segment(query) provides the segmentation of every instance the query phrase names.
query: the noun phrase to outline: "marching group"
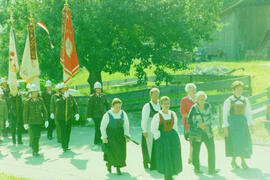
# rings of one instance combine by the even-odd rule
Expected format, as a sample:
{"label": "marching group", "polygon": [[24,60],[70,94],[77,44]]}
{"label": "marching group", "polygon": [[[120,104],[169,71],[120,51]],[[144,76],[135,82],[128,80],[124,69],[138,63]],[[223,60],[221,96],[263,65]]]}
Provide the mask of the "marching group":
{"label": "marching group", "polygon": [[[47,128],[47,137],[50,141],[53,137],[52,134],[55,127],[57,140],[62,146],[64,152],[69,150],[69,143],[71,131],[72,119],[79,120],[80,118],[77,102],[73,96],[69,94],[67,86],[63,83],[57,84],[52,92],[52,85],[51,81],[46,81],[46,91],[40,93],[37,87],[33,84],[27,85],[28,93],[23,95],[19,92],[16,96],[10,95],[7,81],[2,77],[0,92],[0,129],[0,133],[7,137],[7,128],[10,127],[13,143],[23,144],[22,139],[22,135],[23,129],[28,130],[29,136],[29,145],[32,149],[32,156],[39,156],[39,140],[41,135],[41,131],[44,126]],[[149,93],[150,97],[150,101],[143,106],[141,122],[142,134],[141,146],[142,150],[144,168],[152,170],[156,170],[162,174],[166,180],[170,180],[182,171],[182,163],[181,146],[178,128],[178,119],[175,112],[170,109],[170,99],[167,95],[159,98],[160,92],[158,88],[152,88]],[[87,120],[95,122],[95,131],[94,144],[101,147],[104,153],[104,159],[108,172],[112,173],[112,165],[116,168],[117,174],[121,174],[121,168],[126,166],[126,143],[131,140],[129,129],[129,120],[127,114],[122,108],[122,100],[115,97],[110,105],[106,97],[102,92],[102,88],[101,83],[97,82],[94,85],[95,93],[89,96],[87,110]],[[214,119],[211,106],[207,101],[207,96],[205,92],[201,91],[196,92],[196,86],[192,83],[188,83],[185,88],[187,96],[181,99],[180,111],[184,128],[184,136],[186,140],[190,142],[190,147],[188,163],[193,164],[195,174],[203,173],[200,168],[200,159],[199,157],[201,144],[205,143],[208,153],[208,173],[212,175],[218,173],[215,164],[215,152],[214,135],[212,129]],[[226,99],[223,106],[223,126],[225,134],[225,139],[226,157],[232,157],[231,168],[240,168],[236,161],[237,156],[241,158],[241,167],[245,169],[249,168],[244,160],[252,155],[252,144],[250,134],[253,130],[252,126],[253,124],[250,104],[247,98],[242,95],[244,85],[241,81],[237,81],[232,84],[233,95]]]}

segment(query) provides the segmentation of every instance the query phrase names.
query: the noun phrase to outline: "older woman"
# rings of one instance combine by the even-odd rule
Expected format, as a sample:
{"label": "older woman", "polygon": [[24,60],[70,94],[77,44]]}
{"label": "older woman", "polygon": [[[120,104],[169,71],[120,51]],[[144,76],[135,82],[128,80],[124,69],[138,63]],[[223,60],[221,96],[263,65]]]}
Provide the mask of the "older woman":
{"label": "older woman", "polygon": [[246,97],[242,96],[244,84],[240,81],[236,81],[232,83],[233,95],[226,99],[224,103],[223,110],[223,125],[225,132],[226,157],[232,157],[232,161],[231,164],[232,168],[239,168],[236,162],[236,157],[241,157],[241,165],[243,169],[247,169],[248,167],[245,161],[245,158],[250,158],[252,151],[252,145],[249,127],[253,130],[252,125],[254,124],[252,120],[251,107],[249,101]]}
{"label": "older woman", "polygon": [[156,167],[157,171],[165,175],[164,176],[165,180],[172,180],[174,175],[179,174],[182,170],[182,165],[181,150],[180,141],[178,133],[177,122],[177,117],[175,112],[170,110],[170,98],[166,96],[163,96],[160,101],[160,103],[162,110],[155,114],[152,121],[151,127],[151,131],[153,134],[156,141],[155,152],[156,163]]}
{"label": "older woman", "polygon": [[[204,142],[206,146],[208,153],[208,173],[211,174],[215,174],[218,172],[215,168],[215,150],[214,139],[212,129],[212,125],[213,119],[212,112],[210,104],[206,103],[207,95],[202,91],[200,91],[196,93],[196,99],[195,97],[196,104],[193,105],[189,114],[188,118],[188,122],[190,125],[190,139],[192,140],[193,152],[193,156],[192,161],[194,168],[194,172],[197,174],[203,173],[200,169],[200,161],[199,159],[200,149],[202,142]],[[192,139],[191,135],[198,137],[194,139]],[[197,132],[195,134],[191,133],[193,132]]]}
{"label": "older woman", "polygon": [[[187,118],[192,106],[195,104],[196,85],[192,83],[187,83],[185,87],[185,90],[188,95],[181,100],[180,110],[181,116],[182,114],[182,119],[183,127],[184,127],[186,131],[188,131],[190,127],[187,121]],[[193,150],[192,145],[192,141],[188,141],[190,142],[190,149],[188,161],[189,165],[192,161],[192,154]]]}
{"label": "older woman", "polygon": [[112,102],[112,109],[108,111],[105,113],[101,122],[101,126],[100,128],[103,141],[103,142],[108,148],[108,152],[104,152],[104,160],[108,163],[106,164],[108,172],[111,173],[111,168],[112,166],[116,167],[118,176],[119,175],[121,175],[120,167],[121,168],[126,166],[126,142],[128,142],[130,138],[129,127],[129,121],[127,115],[125,111],[121,110],[122,105],[122,101],[118,98],[114,98]]}
{"label": "older woman", "polygon": [[151,169],[155,169],[155,161],[153,157],[152,159],[152,150],[154,154],[153,137],[153,136],[151,132],[151,124],[153,116],[160,110],[159,97],[160,92],[158,88],[152,88],[150,91],[150,95],[151,101],[146,103],[143,108],[142,111],[142,117],[141,126],[143,134],[142,137],[142,142],[141,146],[142,148],[143,160],[144,168],[148,168],[148,164],[150,163],[150,165]]}

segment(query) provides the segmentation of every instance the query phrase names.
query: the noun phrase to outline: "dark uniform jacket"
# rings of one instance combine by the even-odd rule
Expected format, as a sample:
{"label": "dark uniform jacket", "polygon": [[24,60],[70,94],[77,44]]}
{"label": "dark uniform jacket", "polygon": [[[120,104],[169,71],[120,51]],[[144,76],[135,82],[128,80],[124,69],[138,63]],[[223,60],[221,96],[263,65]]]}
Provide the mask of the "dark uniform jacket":
{"label": "dark uniform jacket", "polygon": [[8,107],[9,115],[10,120],[16,118],[15,120],[18,122],[20,121],[22,122],[23,105],[22,101],[22,97],[19,93],[15,96],[9,95],[8,100],[7,98],[7,103]]}
{"label": "dark uniform jacket", "polygon": [[24,124],[36,125],[40,125],[44,124],[44,122],[48,120],[48,116],[46,108],[44,103],[42,99],[42,98],[37,97],[35,102],[32,98],[30,98],[26,100],[24,105],[23,116]]}
{"label": "dark uniform jacket", "polygon": [[47,92],[49,91],[44,91],[44,93],[43,91],[41,95],[42,97],[44,102],[47,110],[49,115],[50,113],[50,109],[51,97],[52,97],[54,93],[55,92],[51,91],[51,94]]}
{"label": "dark uniform jacket", "polygon": [[102,118],[106,111],[107,112],[109,110],[110,106],[106,97],[102,92],[100,98],[96,93],[91,95],[90,96],[88,100],[87,113],[87,117],[90,118]]}
{"label": "dark uniform jacket", "polygon": [[10,92],[10,90],[8,86],[6,87],[8,88],[2,88],[3,92],[4,93],[3,98],[7,100],[9,96]]}
{"label": "dark uniform jacket", "polygon": [[5,126],[4,122],[8,119],[8,113],[7,104],[5,100],[1,98],[0,101],[0,130],[2,130]]}
{"label": "dark uniform jacket", "polygon": [[51,105],[51,114],[52,112],[55,116],[55,120],[59,121],[63,121],[65,120],[67,121],[72,120],[75,114],[79,113],[78,108],[77,102],[76,101],[73,96],[69,95],[66,99],[61,93],[59,96],[54,96],[54,101],[52,98]]}

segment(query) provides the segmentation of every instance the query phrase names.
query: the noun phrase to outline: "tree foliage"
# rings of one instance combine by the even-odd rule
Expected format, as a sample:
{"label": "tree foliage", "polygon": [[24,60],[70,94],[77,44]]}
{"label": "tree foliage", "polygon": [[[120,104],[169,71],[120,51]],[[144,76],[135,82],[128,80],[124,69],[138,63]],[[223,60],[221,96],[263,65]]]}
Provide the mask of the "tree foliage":
{"label": "tree foliage", "polygon": [[[134,64],[139,82],[143,83],[147,81],[147,76],[145,69],[150,68],[154,68],[157,76],[157,83],[170,80],[170,75],[167,71],[168,69],[177,70],[185,68],[186,66],[185,62],[175,56],[175,50],[181,50],[181,52],[192,52],[194,48],[200,46],[200,42],[210,40],[210,36],[219,26],[219,14],[222,9],[222,1],[218,0],[69,0],[69,5],[72,15],[74,33],[77,52],[80,65],[85,67],[89,72],[89,78],[88,80],[91,86],[97,80],[101,81],[101,71],[111,73],[120,72],[127,75]],[[62,9],[64,4],[64,0],[16,0],[16,5],[4,0],[0,6],[0,23],[4,28],[8,23],[10,9],[14,12],[15,23],[14,24],[17,31],[17,42],[19,58],[21,59],[24,47],[26,32],[26,26],[29,21],[29,15],[31,11],[35,19],[41,21],[46,24],[50,31],[56,49],[50,49],[48,38],[46,33],[41,28],[36,28],[37,45],[41,71],[41,76],[50,78],[56,81],[61,80],[62,72],[59,62],[61,38]],[[8,28],[0,34],[0,44],[1,72],[6,72],[6,66],[4,62],[8,59]]]}

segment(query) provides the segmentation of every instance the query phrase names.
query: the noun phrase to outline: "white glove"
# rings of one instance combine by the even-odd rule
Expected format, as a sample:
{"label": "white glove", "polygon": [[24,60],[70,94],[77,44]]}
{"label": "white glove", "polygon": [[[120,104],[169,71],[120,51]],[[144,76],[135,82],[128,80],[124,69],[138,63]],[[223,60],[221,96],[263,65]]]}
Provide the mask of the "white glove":
{"label": "white glove", "polygon": [[75,120],[78,121],[80,117],[80,115],[79,114],[75,114]]}
{"label": "white glove", "polygon": [[49,125],[49,122],[47,121],[45,121],[45,127],[46,129]]}
{"label": "white glove", "polygon": [[90,122],[94,120],[92,118],[88,118],[86,119]]}
{"label": "white glove", "polygon": [[29,126],[27,125],[29,124],[24,124],[24,128],[27,130]]}
{"label": "white glove", "polygon": [[66,99],[69,95],[70,94],[66,91],[63,95]]}
{"label": "white glove", "polygon": [[51,113],[50,116],[51,119],[54,119],[55,118],[53,113]]}
{"label": "white glove", "polygon": [[5,125],[7,129],[9,126],[9,122],[7,120]]}

